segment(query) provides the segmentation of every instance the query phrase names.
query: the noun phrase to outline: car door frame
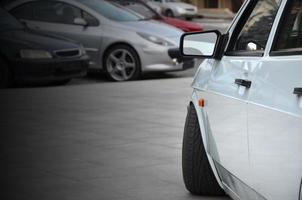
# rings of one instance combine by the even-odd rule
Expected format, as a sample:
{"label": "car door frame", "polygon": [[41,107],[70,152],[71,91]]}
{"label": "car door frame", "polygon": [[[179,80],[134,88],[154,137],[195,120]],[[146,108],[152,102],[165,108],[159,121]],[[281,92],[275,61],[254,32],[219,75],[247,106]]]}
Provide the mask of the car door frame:
{"label": "car door frame", "polygon": [[[262,194],[268,199],[298,199],[301,192],[301,177],[296,177],[296,174],[287,174],[289,171],[280,170],[285,173],[280,173],[273,165],[284,161],[288,159],[286,163],[280,168],[284,169],[289,168],[292,170],[297,169],[301,169],[301,164],[298,166],[299,161],[293,150],[299,146],[295,142],[295,138],[280,140],[286,138],[283,134],[283,137],[278,130],[290,130],[288,136],[299,135],[298,128],[302,129],[299,120],[301,121],[301,105],[299,110],[295,110],[293,103],[297,105],[302,102],[302,97],[296,97],[293,93],[294,87],[302,87],[302,85],[296,85],[289,83],[283,88],[279,90],[277,86],[268,80],[280,79],[281,86],[284,80],[290,77],[283,78],[281,74],[275,77],[280,69],[279,63],[286,63],[297,62],[302,59],[302,55],[293,54],[289,55],[277,55],[273,52],[276,40],[280,34],[279,28],[282,26],[282,19],[285,13],[288,4],[291,0],[283,0],[277,15],[269,37],[267,49],[265,51],[262,69],[255,70],[254,80],[256,87],[250,93],[248,105],[249,141],[251,161],[251,173],[254,178],[252,185],[257,192]],[[283,144],[284,150],[279,152],[273,149]],[[287,183],[285,181],[292,181],[287,184],[288,188],[281,186],[281,182]],[[273,136],[268,138],[269,143],[260,141],[268,136]],[[265,81],[265,71],[270,72],[269,77]],[[270,117],[270,122],[262,121]],[[270,85],[277,87],[275,88],[266,87]],[[260,92],[267,94],[261,97]],[[277,72],[272,73],[270,68]],[[278,158],[273,156],[278,153]],[[278,62],[278,64],[271,65],[275,62]],[[294,66],[288,65],[289,69]],[[285,155],[292,155],[294,156],[288,157]],[[292,78],[297,80],[297,76]],[[260,118],[260,113],[264,117]],[[267,165],[272,162],[272,166]],[[273,137],[278,135],[282,137]],[[271,174],[280,174],[274,176]],[[295,126],[290,128],[289,125]],[[260,120],[263,123],[259,124]]]}

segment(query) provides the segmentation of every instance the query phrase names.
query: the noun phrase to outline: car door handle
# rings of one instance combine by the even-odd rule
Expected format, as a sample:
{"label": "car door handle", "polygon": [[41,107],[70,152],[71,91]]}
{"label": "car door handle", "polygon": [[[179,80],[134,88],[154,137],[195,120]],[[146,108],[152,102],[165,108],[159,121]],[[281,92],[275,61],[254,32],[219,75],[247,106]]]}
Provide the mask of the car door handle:
{"label": "car door handle", "polygon": [[300,96],[302,95],[302,88],[294,88],[294,89],[293,93]]}
{"label": "car door handle", "polygon": [[252,83],[251,81],[242,79],[235,79],[235,84],[246,87],[246,88],[250,88]]}

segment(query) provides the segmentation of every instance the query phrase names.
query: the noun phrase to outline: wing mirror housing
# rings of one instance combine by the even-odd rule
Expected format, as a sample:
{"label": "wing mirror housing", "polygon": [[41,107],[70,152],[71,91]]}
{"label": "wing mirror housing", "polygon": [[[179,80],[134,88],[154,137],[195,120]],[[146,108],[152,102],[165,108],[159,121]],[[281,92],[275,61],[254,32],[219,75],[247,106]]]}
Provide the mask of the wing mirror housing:
{"label": "wing mirror housing", "polygon": [[185,33],[181,36],[180,45],[180,51],[182,55],[183,56],[187,57],[202,58],[208,58],[221,59],[224,53],[224,50],[228,40],[228,34],[222,35],[218,30],[214,30],[212,31]]}
{"label": "wing mirror housing", "polygon": [[85,19],[81,18],[75,18],[74,20],[74,24],[77,25],[84,26],[88,26],[88,23]]}

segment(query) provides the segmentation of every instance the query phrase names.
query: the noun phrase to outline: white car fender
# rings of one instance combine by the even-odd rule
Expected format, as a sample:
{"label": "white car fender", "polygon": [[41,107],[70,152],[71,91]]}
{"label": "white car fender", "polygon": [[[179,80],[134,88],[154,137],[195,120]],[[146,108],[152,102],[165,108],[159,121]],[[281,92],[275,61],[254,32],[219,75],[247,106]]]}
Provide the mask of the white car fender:
{"label": "white car fender", "polygon": [[220,178],[217,171],[212,158],[208,152],[209,152],[209,146],[208,141],[209,143],[208,137],[209,139],[209,135],[207,132],[207,116],[205,108],[200,108],[198,105],[198,101],[199,99],[197,94],[195,90],[194,90],[192,95],[191,100],[193,104],[196,111],[200,128],[200,130],[204,147],[207,155],[207,157],[213,172],[216,179],[221,188],[225,188],[224,187]]}

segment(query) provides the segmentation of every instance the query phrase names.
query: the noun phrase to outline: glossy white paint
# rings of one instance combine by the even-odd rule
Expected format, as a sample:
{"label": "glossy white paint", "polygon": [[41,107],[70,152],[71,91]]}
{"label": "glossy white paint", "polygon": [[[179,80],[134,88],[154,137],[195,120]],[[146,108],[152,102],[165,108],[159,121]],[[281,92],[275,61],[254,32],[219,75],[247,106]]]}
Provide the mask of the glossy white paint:
{"label": "glossy white paint", "polygon": [[[287,1],[283,0],[277,15],[263,56],[259,57],[225,56],[220,60],[205,60],[201,65],[195,76],[192,86],[194,90],[192,98],[198,113],[199,121],[203,128],[203,136],[208,155],[211,161],[213,170],[216,174],[220,174],[217,179],[224,189],[235,198],[248,199],[287,200],[298,200],[302,174],[302,159],[301,155],[302,149],[302,96],[293,95],[294,88],[302,86],[302,56],[269,56],[280,18]],[[227,170],[230,176],[240,180],[239,184],[235,184],[214,167],[213,160]],[[246,79],[252,81],[252,87],[248,89],[234,84],[235,78]],[[200,98],[205,98],[208,102],[205,108],[199,109],[196,102]],[[229,30],[231,35],[243,10],[242,8]],[[245,7],[251,1],[246,1]]]}
{"label": "glossy white paint", "polygon": [[253,86],[249,92],[248,119],[250,146],[251,172],[254,178],[252,186],[254,188],[269,199],[283,199],[294,200],[298,199],[299,186],[302,175],[302,156],[301,158],[302,147],[301,143],[302,139],[302,109],[300,106],[301,96],[293,95],[294,87],[302,87],[302,78],[301,80],[302,71],[301,64],[302,56],[293,56],[289,57],[276,57],[264,59],[253,72]]}

